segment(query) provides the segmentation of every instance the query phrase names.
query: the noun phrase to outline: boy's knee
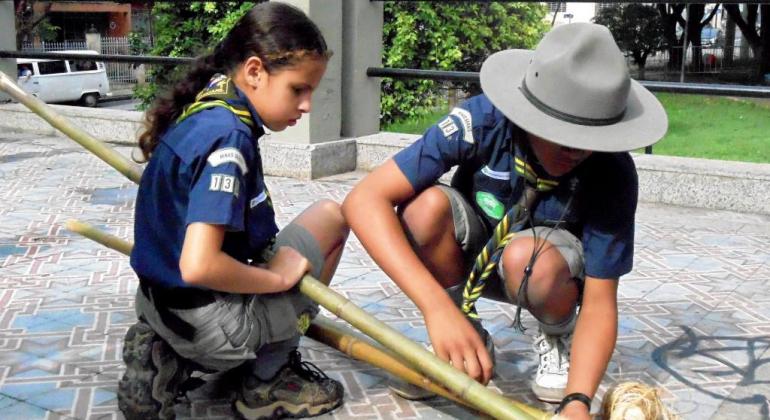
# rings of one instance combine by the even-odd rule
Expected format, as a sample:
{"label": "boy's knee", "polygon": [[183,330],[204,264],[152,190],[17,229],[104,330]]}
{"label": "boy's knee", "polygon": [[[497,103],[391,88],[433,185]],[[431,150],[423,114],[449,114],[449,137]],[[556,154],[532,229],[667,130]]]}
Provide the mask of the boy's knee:
{"label": "boy's knee", "polygon": [[452,223],[452,216],[450,203],[445,193],[436,187],[431,187],[422,192],[409,202],[401,206],[398,212],[399,218],[402,224],[412,237],[418,246],[424,246],[433,243],[440,237],[446,233],[448,225]]}

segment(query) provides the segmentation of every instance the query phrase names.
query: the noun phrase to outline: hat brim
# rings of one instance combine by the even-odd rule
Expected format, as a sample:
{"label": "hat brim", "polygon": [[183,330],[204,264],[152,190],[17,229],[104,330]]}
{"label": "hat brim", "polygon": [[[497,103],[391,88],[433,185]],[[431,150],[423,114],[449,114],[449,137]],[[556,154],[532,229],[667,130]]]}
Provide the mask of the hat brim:
{"label": "hat brim", "polygon": [[480,73],[481,88],[494,106],[513,122],[524,130],[541,138],[564,146],[593,151],[614,152],[629,151],[653,144],[664,136],[668,127],[668,119],[665,111],[655,96],[635,80],[632,80],[625,113],[621,121],[613,124],[602,126],[590,126],[567,122],[547,114],[536,107],[519,90],[534,51],[513,49],[498,52],[488,57],[483,64]]}

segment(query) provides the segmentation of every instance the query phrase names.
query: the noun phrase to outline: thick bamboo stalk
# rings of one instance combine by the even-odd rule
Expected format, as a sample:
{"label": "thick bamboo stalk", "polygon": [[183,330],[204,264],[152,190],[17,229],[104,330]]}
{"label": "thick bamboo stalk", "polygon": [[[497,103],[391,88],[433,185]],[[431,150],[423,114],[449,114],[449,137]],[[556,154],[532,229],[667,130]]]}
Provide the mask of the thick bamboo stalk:
{"label": "thick bamboo stalk", "polygon": [[[367,313],[311,276],[307,275],[300,281],[300,291],[344,320],[359,328],[374,339],[387,341],[381,344],[392,348],[399,356],[416,366],[422,366],[429,375],[441,380],[446,377],[456,385],[448,391],[416,371],[388,352],[378,348],[346,331],[340,326],[318,318],[314,320],[308,336],[355,358],[375,365],[407,381],[451,400],[498,418],[525,419],[546,419],[549,415],[530,406],[506,399],[483,386],[439,359],[434,355]],[[107,247],[128,255],[134,244],[104,232],[87,223],[75,220],[65,222],[68,229]],[[416,351],[418,355],[411,357],[403,355],[404,351]],[[430,363],[432,367],[425,369],[425,363]]]}
{"label": "thick bamboo stalk", "polygon": [[313,321],[306,334],[308,337],[334,348],[355,359],[380,368],[412,384],[420,387],[433,393],[475,410],[480,411],[446,390],[404,363],[391,353],[350,330],[322,316],[318,316]]}
{"label": "thick bamboo stalk", "polygon": [[51,125],[110,165],[119,172],[137,184],[140,179],[142,170],[130,160],[117,152],[113,149],[73,124],[57,113],[49,106],[37,98],[25,92],[10,78],[4,73],[0,71],[0,89],[16,100],[24,105]]}
{"label": "thick bamboo stalk", "polygon": [[299,284],[300,291],[325,308],[343,319],[398,355],[413,366],[417,366],[431,379],[444,385],[449,390],[460,398],[469,402],[472,406],[482,408],[485,413],[500,419],[530,419],[534,418],[519,406],[522,406],[487,388],[442,360],[418,344],[410,340],[394,329],[370,315],[341,295],[309,275],[305,275]]}

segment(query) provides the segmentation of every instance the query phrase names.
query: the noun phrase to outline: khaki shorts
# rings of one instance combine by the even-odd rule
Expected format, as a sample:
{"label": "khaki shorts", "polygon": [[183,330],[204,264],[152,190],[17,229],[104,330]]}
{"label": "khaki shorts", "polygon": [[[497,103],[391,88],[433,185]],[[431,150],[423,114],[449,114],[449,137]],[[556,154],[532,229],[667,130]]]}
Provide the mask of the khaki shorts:
{"label": "khaki shorts", "polygon": [[[490,237],[480,215],[478,215],[472,206],[458,190],[444,185],[437,185],[448,198],[451,206],[456,240],[463,252],[466,271],[466,277],[472,268],[475,259]],[[584,255],[581,241],[570,232],[563,229],[555,229],[543,226],[538,226],[518,232],[516,237],[532,237],[536,234],[538,238],[544,238],[556,247],[569,266],[571,275],[577,281],[581,290],[584,277]],[[497,281],[490,282],[484,290],[483,296],[494,300],[513,301],[500,279],[504,278],[501,264],[499,263]]]}
{"label": "khaki shorts", "polygon": [[[210,291],[213,301],[202,306],[184,309],[164,307],[157,308],[150,289],[148,297],[140,287],[136,296],[136,316],[143,318],[179,355],[200,365],[206,369],[217,371],[228,370],[256,357],[256,352],[264,345],[287,340],[298,336],[297,322],[300,315],[307,312],[313,318],[318,312],[318,306],[295,287],[287,292],[261,295],[223,293]],[[319,278],[324,260],[319,245],[313,236],[302,226],[290,223],[277,236],[273,252],[280,246],[288,246],[294,248],[309,260],[313,267],[312,276]],[[169,327],[163,320],[162,311],[169,312],[175,317],[192,326],[194,333],[191,337]]]}

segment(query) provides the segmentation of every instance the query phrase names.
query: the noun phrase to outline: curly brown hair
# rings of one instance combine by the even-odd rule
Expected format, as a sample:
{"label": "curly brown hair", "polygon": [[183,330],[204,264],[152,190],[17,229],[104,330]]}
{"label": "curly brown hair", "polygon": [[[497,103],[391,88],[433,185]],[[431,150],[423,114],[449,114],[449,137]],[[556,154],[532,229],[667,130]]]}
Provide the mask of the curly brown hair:
{"label": "curly brown hair", "polygon": [[196,96],[206,85],[213,75],[218,73],[229,74],[250,57],[259,57],[268,73],[293,65],[307,57],[315,57],[327,60],[331,55],[323,36],[317,26],[300,10],[284,3],[276,2],[269,2],[256,5],[240,19],[223,40],[208,54],[198,57],[192,65],[191,69],[164,94],[157,98],[145,115],[145,130],[139,137],[139,145],[144,159],[140,163],[149,160],[161,137],[181,114],[184,106],[194,101]]}

